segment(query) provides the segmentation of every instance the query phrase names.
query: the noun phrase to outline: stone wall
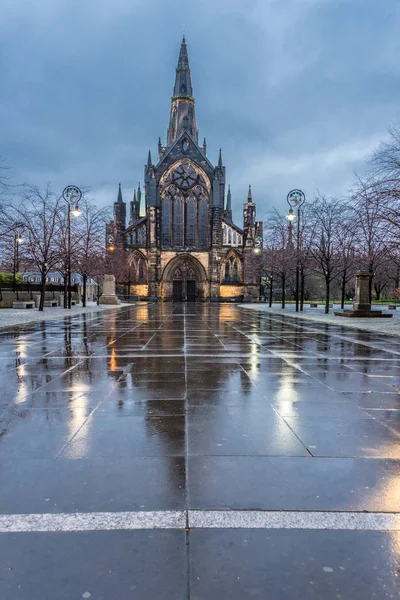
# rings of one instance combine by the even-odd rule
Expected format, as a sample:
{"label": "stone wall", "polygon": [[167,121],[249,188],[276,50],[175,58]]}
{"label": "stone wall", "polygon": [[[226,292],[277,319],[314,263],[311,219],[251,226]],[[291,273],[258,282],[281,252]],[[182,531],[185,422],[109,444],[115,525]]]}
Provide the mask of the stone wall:
{"label": "stone wall", "polygon": [[[18,301],[35,301],[36,296],[41,294],[36,290],[32,293],[24,291],[18,293],[18,299],[16,293],[7,290],[7,291],[1,291],[0,308],[12,308],[12,303]],[[63,295],[62,292],[46,292],[45,296],[45,300],[51,300],[56,299],[58,302],[59,297]],[[72,292],[72,299],[77,301],[79,303],[81,300],[80,295],[75,292]]]}

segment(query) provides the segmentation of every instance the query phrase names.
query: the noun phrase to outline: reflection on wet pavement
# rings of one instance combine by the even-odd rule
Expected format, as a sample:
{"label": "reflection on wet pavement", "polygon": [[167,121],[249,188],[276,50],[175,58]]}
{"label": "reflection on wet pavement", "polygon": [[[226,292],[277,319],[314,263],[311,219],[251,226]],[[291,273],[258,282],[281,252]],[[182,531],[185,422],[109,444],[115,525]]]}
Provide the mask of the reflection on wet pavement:
{"label": "reflection on wet pavement", "polygon": [[[263,313],[229,305],[141,305],[29,325],[0,332],[0,481],[0,514],[121,511],[214,510],[355,511],[390,512],[400,511],[399,444],[400,400],[400,343],[398,339]],[[399,595],[389,573],[399,545],[390,543],[391,533],[354,532],[260,531],[249,533],[226,529],[219,531],[167,531],[162,534],[113,532],[112,543],[118,546],[118,535],[133,557],[143,542],[150,562],[158,552],[160,570],[167,555],[171,570],[165,569],[166,598],[226,599],[265,597],[268,573],[285,580],[291,572],[303,594],[296,595],[296,585],[270,584],[270,599],[386,597],[381,590]],[[71,534],[51,534],[65,536],[59,546],[55,537],[48,548],[42,534],[0,535],[0,565],[8,563],[6,543],[22,565],[31,551],[42,559],[53,551],[61,559],[69,550]],[[331,588],[324,588],[324,572],[312,573],[311,562],[317,570],[348,555],[347,545],[362,549],[357,568],[368,577],[380,546],[383,578],[371,578],[370,587],[355,584],[355,563],[345,565],[345,576],[337,565]],[[47,598],[46,589],[19,576],[0,586],[0,598]],[[94,578],[98,557],[95,538],[105,539],[108,533],[92,532],[81,538],[89,549],[89,570]],[[135,582],[117,589],[122,599],[133,584],[140,598],[160,597],[155,588],[142,582],[135,569]],[[84,591],[70,583],[65,598],[80,597]],[[244,579],[234,587],[227,581],[237,572]],[[303,548],[303,564],[294,554],[295,547]],[[62,575],[76,568],[78,555]],[[190,570],[192,596],[188,595],[187,578]],[[120,562],[121,569],[129,569],[129,560]],[[25,591],[15,595],[22,580]],[[28,546],[20,541],[30,535]]]}

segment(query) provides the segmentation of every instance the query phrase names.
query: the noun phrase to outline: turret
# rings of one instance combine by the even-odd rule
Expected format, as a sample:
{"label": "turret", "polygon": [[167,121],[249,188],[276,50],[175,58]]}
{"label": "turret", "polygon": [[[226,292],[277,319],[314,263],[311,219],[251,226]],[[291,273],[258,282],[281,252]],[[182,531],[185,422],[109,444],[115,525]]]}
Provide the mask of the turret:
{"label": "turret", "polygon": [[140,204],[137,199],[136,190],[134,190],[134,194],[133,199],[130,203],[130,219],[129,223],[130,225],[134,223],[139,219],[140,215]]}
{"label": "turret", "polygon": [[248,195],[247,200],[244,204],[243,215],[244,227],[243,225],[244,235],[244,242],[245,246],[254,246],[256,234],[256,204],[253,202],[252,195],[251,185],[249,185]]}

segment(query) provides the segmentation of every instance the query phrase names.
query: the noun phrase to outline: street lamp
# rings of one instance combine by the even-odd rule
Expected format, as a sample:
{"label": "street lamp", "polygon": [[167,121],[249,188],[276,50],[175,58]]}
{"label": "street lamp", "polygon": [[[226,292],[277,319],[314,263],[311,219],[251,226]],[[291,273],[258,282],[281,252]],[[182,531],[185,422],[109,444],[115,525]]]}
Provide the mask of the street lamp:
{"label": "street lamp", "polygon": [[[299,310],[299,287],[300,265],[300,226],[301,208],[305,201],[305,195],[300,189],[295,189],[290,191],[287,197],[287,201],[290,207],[287,217],[290,224],[290,230],[292,227],[292,222],[296,217],[292,209],[297,207],[297,232],[296,255],[296,289],[295,293],[296,311],[297,313]],[[291,241],[291,229],[289,232],[289,238]]]}
{"label": "street lamp", "polygon": [[80,212],[78,204],[82,196],[81,190],[76,186],[70,185],[63,190],[62,197],[67,204],[67,284],[68,288],[67,292],[68,296],[68,309],[71,309],[71,302],[72,298],[71,287],[71,213],[75,216],[79,216]]}

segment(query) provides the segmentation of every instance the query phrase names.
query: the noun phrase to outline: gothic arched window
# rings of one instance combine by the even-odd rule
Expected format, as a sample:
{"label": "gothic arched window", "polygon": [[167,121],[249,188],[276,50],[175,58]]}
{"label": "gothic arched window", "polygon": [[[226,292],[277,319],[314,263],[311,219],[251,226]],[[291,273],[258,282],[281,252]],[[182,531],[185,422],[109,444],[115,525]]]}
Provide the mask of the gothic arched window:
{"label": "gothic arched window", "polygon": [[225,276],[224,278],[225,282],[230,282],[230,266],[229,262],[226,262],[225,267]]}
{"label": "gothic arched window", "polygon": [[161,242],[163,247],[175,247],[179,248],[188,247],[203,249],[208,247],[209,196],[210,190],[210,183],[202,169],[195,163],[188,159],[182,159],[162,175],[160,182],[161,208]]}
{"label": "gothic arched window", "polygon": [[237,236],[235,231],[234,230],[233,237],[233,244],[236,244],[237,240]]}
{"label": "gothic arched window", "polygon": [[139,282],[143,281],[144,277],[144,264],[143,259],[139,261],[138,268],[138,276]]}
{"label": "gothic arched window", "polygon": [[224,268],[223,272],[223,283],[237,283],[240,281],[239,274],[239,259],[235,256],[231,255],[226,261],[223,267]]}
{"label": "gothic arched window", "polygon": [[232,242],[232,232],[230,228],[228,231],[228,244],[231,244]]}
{"label": "gothic arched window", "polygon": [[197,221],[197,202],[195,196],[190,196],[186,206],[186,235],[185,246],[190,247],[195,246],[196,240],[195,240]]}
{"label": "gothic arched window", "polygon": [[162,245],[167,247],[171,247],[171,239],[172,207],[172,201],[169,196],[165,196],[162,200],[162,214],[161,212],[162,220]]}
{"label": "gothic arched window", "polygon": [[238,282],[238,267],[237,260],[235,260],[232,267],[232,282]]}
{"label": "gothic arched window", "polygon": [[225,225],[223,227],[223,245],[227,244],[226,243],[226,239],[227,229]]}
{"label": "gothic arched window", "polygon": [[182,197],[178,195],[174,198],[173,209],[173,243],[175,247],[183,247],[183,221],[184,223],[183,212],[184,206]]}
{"label": "gothic arched window", "polygon": [[198,247],[201,249],[206,249],[208,246],[208,206],[207,199],[203,196],[199,199],[198,208]]}

